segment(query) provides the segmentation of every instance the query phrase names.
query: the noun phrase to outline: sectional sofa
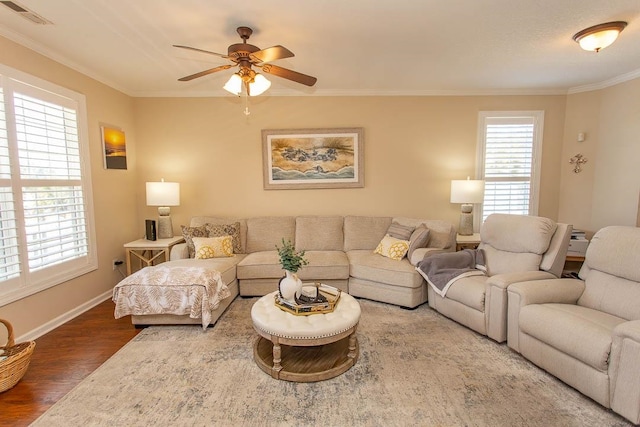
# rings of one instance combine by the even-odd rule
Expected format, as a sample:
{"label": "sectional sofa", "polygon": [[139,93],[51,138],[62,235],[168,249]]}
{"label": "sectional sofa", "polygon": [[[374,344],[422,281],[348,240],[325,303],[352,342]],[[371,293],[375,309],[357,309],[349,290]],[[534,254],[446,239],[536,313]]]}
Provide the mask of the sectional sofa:
{"label": "sectional sofa", "polygon": [[[242,296],[262,296],[277,289],[279,280],[283,275],[276,248],[284,239],[293,242],[297,250],[305,250],[308,264],[297,273],[303,282],[321,282],[338,288],[354,296],[412,308],[427,302],[427,284],[414,266],[428,254],[455,251],[455,228],[447,221],[385,216],[281,216],[246,218],[227,218],[199,216],[192,218],[188,227],[182,227],[186,238],[211,235],[211,231],[233,235],[234,255],[229,257],[195,259],[188,243],[177,245],[172,248],[168,265],[181,266],[201,266],[219,271],[223,281],[231,290],[231,297],[224,300],[212,315],[212,323],[218,318],[238,294]],[[422,239],[422,244],[410,245],[407,256],[398,261],[373,252],[393,226],[409,233],[420,226],[427,229],[427,240]],[[132,315],[132,322],[137,325],[166,324],[196,324],[201,322],[188,316],[162,315]]]}

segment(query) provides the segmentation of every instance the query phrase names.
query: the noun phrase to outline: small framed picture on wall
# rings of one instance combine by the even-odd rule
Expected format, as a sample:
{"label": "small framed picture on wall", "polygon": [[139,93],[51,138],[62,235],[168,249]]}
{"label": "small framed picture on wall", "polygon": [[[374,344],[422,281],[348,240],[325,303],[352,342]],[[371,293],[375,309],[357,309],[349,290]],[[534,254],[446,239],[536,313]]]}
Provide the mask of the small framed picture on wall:
{"label": "small framed picture on wall", "polygon": [[101,125],[101,137],[103,146],[104,164],[104,169],[127,169],[126,142],[124,131],[114,126],[106,125]]}

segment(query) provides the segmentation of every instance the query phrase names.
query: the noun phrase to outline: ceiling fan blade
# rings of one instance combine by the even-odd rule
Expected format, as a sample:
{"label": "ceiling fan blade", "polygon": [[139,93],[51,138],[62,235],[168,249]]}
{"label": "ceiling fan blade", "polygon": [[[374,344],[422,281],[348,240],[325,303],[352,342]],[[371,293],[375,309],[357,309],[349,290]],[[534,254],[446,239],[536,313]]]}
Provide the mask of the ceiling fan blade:
{"label": "ceiling fan blade", "polygon": [[187,46],[179,45],[173,45],[173,47],[175,47],[194,51],[213,55],[218,56],[224,58],[229,58],[228,55],[221,54],[201,49]]}
{"label": "ceiling fan blade", "polygon": [[270,62],[275,60],[293,57],[294,55],[291,51],[284,47],[280,45],[276,45],[250,54],[250,58],[258,63],[263,63]]}
{"label": "ceiling fan blade", "polygon": [[317,78],[307,75],[288,69],[274,65],[270,64],[266,64],[260,67],[266,73],[271,74],[287,79],[309,86],[313,86],[316,82]]}
{"label": "ceiling fan blade", "polygon": [[180,78],[179,81],[188,81],[210,74],[231,68],[233,65],[228,64],[230,65],[224,65],[213,68],[206,70],[187,76]]}

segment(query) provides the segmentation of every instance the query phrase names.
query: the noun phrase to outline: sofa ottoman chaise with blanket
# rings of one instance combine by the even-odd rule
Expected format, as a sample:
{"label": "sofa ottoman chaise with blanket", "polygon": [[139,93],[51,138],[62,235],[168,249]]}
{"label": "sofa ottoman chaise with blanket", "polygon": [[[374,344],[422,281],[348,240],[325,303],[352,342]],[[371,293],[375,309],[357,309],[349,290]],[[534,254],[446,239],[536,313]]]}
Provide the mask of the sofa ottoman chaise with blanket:
{"label": "sofa ottoman chaise with blanket", "polygon": [[[219,271],[223,281],[231,292],[231,296],[221,302],[213,323],[236,296],[263,296],[277,289],[279,280],[284,275],[275,246],[282,246],[282,239],[291,241],[297,250],[304,250],[308,264],[299,270],[297,274],[303,282],[321,282],[340,289],[354,296],[411,308],[423,304],[427,299],[427,284],[414,267],[427,255],[455,250],[455,228],[447,221],[398,217],[368,216],[280,216],[245,218],[229,218],[198,216],[192,218],[188,227],[182,227],[186,242],[173,247],[168,261],[160,266],[198,266]],[[224,234],[233,235],[233,256],[195,260],[195,242],[199,237],[218,236]],[[187,323],[200,323],[200,320],[178,315],[132,315],[132,322],[137,325]],[[407,242],[406,256],[398,260],[376,253],[382,242],[397,241]],[[387,236],[395,233],[400,237]]]}
{"label": "sofa ottoman chaise with blanket", "polygon": [[539,366],[594,400],[628,419],[635,424],[640,423],[640,227],[609,226],[599,230],[590,241],[578,279],[557,279],[516,283],[508,288],[508,346]]}

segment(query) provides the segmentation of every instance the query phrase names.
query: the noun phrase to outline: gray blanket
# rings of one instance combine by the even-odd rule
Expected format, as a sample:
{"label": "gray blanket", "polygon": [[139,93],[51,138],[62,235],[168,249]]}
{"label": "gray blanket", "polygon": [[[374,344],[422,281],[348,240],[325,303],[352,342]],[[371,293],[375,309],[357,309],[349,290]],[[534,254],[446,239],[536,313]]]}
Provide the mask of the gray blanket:
{"label": "gray blanket", "polygon": [[426,280],[436,293],[444,297],[450,286],[457,280],[463,277],[486,274],[486,269],[484,251],[481,249],[466,249],[461,251],[436,254],[426,257],[416,265],[416,269]]}

